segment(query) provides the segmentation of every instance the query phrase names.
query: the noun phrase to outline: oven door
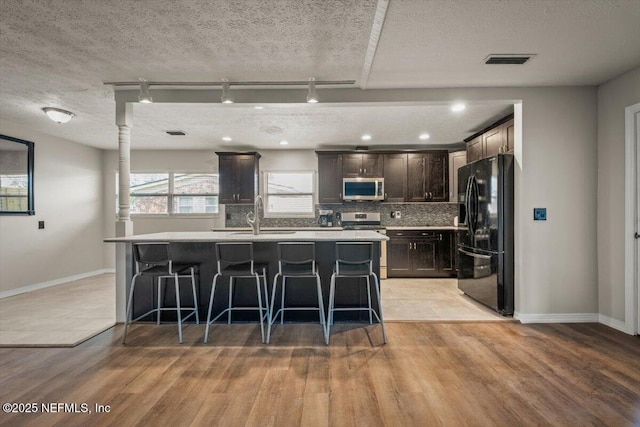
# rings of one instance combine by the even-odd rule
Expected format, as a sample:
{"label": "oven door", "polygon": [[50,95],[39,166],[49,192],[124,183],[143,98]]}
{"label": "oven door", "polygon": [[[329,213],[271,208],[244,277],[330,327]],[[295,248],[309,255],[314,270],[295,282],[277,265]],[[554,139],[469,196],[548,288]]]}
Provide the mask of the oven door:
{"label": "oven door", "polygon": [[502,284],[502,275],[499,268],[501,254],[496,252],[479,252],[469,248],[458,246],[457,260],[458,262],[458,288],[467,295],[475,300],[500,312],[504,309],[504,290]]}

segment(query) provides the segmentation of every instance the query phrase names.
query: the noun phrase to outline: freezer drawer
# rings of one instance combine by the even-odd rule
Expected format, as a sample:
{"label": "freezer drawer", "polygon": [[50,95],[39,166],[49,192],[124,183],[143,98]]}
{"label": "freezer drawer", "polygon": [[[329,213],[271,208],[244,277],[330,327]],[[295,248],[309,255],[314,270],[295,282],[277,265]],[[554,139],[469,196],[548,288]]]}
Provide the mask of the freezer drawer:
{"label": "freezer drawer", "polygon": [[513,303],[512,292],[505,288],[503,280],[504,276],[501,267],[503,261],[501,253],[476,253],[471,250],[458,247],[458,288],[470,297],[483,304],[492,308],[501,314],[506,315],[513,314]]}

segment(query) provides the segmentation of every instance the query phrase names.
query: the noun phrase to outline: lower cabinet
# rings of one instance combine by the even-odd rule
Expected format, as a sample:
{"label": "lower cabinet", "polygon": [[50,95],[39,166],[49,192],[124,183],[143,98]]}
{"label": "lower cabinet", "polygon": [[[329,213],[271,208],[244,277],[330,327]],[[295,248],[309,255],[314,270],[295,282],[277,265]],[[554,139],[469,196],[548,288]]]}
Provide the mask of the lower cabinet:
{"label": "lower cabinet", "polygon": [[387,244],[387,255],[388,277],[420,277],[424,278],[435,277],[456,277],[454,246],[454,232],[446,230],[425,231],[419,230],[390,230],[386,232],[390,239]]}

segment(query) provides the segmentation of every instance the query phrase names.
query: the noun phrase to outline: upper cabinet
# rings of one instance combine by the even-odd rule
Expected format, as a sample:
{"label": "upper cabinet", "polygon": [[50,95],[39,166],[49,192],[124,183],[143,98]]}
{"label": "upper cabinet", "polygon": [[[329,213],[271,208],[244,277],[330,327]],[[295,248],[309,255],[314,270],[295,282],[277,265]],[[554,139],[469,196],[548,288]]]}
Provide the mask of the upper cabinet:
{"label": "upper cabinet", "polygon": [[383,177],[385,181],[385,202],[433,202],[449,200],[449,188],[448,151],[396,152],[386,151],[377,153],[325,152],[316,152],[318,156],[318,175],[319,203],[342,203],[342,179],[358,177],[378,178]]}
{"label": "upper cabinet", "polygon": [[392,202],[404,202],[407,198],[407,153],[396,153],[392,154],[384,154],[384,172],[383,176],[385,181],[385,201]]}
{"label": "upper cabinet", "polygon": [[342,187],[343,155],[334,153],[317,153],[318,157],[318,203],[342,203]]}
{"label": "upper cabinet", "polygon": [[383,176],[383,171],[384,155],[373,153],[350,153],[348,154],[343,154],[342,172],[342,176],[346,178],[355,177],[367,177],[378,178]]}
{"label": "upper cabinet", "polygon": [[467,151],[459,151],[455,152],[449,153],[449,201],[458,201],[458,169],[463,166],[467,163]]}
{"label": "upper cabinet", "polygon": [[444,151],[433,151],[421,153],[408,153],[408,172],[407,201],[449,201],[448,172],[448,152]]}
{"label": "upper cabinet", "polygon": [[256,195],[258,194],[258,184],[259,162],[260,154],[256,152],[239,153],[227,152],[217,152],[219,160],[220,204],[242,204],[253,203]]}
{"label": "upper cabinet", "polygon": [[465,140],[467,143],[467,161],[470,162],[493,156],[500,153],[512,153],[514,149],[514,124],[513,113],[500,120],[484,130],[473,135]]}

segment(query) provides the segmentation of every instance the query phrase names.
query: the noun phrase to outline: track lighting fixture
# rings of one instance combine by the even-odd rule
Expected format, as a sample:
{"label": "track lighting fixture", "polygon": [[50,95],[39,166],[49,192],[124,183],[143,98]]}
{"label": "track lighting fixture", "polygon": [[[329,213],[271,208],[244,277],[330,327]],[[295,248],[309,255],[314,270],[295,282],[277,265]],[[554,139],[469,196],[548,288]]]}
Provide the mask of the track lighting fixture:
{"label": "track lighting fixture", "polygon": [[315,78],[311,77],[310,79],[309,77],[309,85],[307,99],[307,103],[317,103],[318,99],[315,87]]}
{"label": "track lighting fixture", "polygon": [[49,107],[41,108],[47,116],[52,120],[56,122],[61,124],[69,121],[76,115],[69,111],[61,109]]}
{"label": "track lighting fixture", "polygon": [[234,99],[232,95],[230,93],[230,84],[228,80],[229,79],[223,78],[222,81],[223,81],[222,88],[222,93],[221,102],[225,104],[229,104],[234,103]]}
{"label": "track lighting fixture", "polygon": [[146,79],[142,78],[139,78],[140,84],[140,88],[139,97],[138,99],[140,103],[151,103],[154,101],[153,100],[149,92],[149,85]]}

